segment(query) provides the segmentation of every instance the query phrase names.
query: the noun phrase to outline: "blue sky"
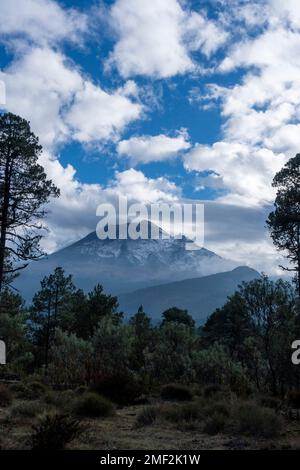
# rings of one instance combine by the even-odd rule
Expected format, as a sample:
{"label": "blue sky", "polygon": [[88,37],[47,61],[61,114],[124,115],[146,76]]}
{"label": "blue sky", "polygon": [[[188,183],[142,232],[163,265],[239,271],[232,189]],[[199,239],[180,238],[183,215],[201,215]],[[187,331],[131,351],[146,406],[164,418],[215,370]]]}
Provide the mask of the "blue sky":
{"label": "blue sky", "polygon": [[6,100],[4,108],[29,119],[33,129],[39,136],[44,149],[41,161],[49,175],[61,189],[61,199],[52,202],[48,222],[50,231],[44,247],[52,251],[82,236],[95,228],[95,209],[99,203],[113,199],[117,194],[125,194],[133,201],[155,202],[160,201],[200,200],[206,202],[207,216],[206,245],[224,256],[272,273],[277,272],[278,259],[264,226],[264,220],[275,196],[271,184],[273,176],[300,146],[300,14],[297,0],[231,0],[193,0],[117,0],[113,1],[69,0],[2,0],[0,7],[1,22],[0,29],[0,79],[6,86]]}

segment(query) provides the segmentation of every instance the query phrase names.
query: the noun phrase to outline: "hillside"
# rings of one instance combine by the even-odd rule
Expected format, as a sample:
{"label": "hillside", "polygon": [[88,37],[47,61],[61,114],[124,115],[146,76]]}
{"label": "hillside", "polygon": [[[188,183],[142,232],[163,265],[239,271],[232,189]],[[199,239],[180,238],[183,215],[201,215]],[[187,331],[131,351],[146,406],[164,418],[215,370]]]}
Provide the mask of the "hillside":
{"label": "hillside", "polygon": [[237,265],[233,262],[222,258],[216,254],[204,248],[194,251],[185,250],[187,240],[184,236],[181,240],[175,237],[144,240],[142,239],[134,240],[130,239],[100,240],[94,231],[82,239],[36,262],[31,263],[21,274],[15,282],[15,286],[29,301],[39,288],[41,279],[50,273],[58,266],[63,267],[68,274],[72,274],[76,285],[86,291],[91,289],[98,283],[102,284],[107,292],[116,295],[120,293],[129,292],[154,285],[204,276],[232,269]]}
{"label": "hillside", "polygon": [[189,279],[177,282],[154,286],[119,296],[120,305],[122,310],[128,315],[134,314],[140,305],[143,305],[144,309],[154,320],[158,321],[162,312],[168,308],[174,306],[188,310],[199,325],[217,308],[220,307],[225,303],[228,296],[234,293],[239,284],[244,281],[246,282],[259,277],[259,273],[251,268],[245,267],[239,267],[227,272],[219,273],[199,278]]}

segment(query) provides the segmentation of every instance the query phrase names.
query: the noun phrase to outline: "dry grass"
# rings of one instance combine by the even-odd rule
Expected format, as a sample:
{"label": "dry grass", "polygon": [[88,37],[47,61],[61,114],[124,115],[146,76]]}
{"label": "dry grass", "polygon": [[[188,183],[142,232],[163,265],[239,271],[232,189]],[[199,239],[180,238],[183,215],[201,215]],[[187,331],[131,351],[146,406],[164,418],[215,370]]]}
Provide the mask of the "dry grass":
{"label": "dry grass", "polygon": [[[222,449],[300,449],[300,443],[299,422],[284,422],[284,431],[278,438],[272,438],[249,436],[243,436],[234,430],[219,431],[218,434],[212,435],[204,432],[202,424],[195,428],[178,424],[159,417],[146,426],[140,427],[136,426],[138,417],[145,408],[142,404],[122,408],[117,410],[114,416],[95,418],[84,418],[80,421],[84,427],[85,432],[71,443],[67,448],[84,450],[93,449],[97,450],[132,449],[152,450],[150,449],[165,450],[169,449],[184,450]],[[9,409],[0,407],[0,449],[28,449],[28,441],[35,418],[31,420],[16,417],[13,422],[8,419]],[[152,406],[156,406],[160,409],[165,406],[173,406],[156,399]],[[179,403],[173,404],[178,407],[183,405]],[[220,407],[217,412],[222,411]]]}

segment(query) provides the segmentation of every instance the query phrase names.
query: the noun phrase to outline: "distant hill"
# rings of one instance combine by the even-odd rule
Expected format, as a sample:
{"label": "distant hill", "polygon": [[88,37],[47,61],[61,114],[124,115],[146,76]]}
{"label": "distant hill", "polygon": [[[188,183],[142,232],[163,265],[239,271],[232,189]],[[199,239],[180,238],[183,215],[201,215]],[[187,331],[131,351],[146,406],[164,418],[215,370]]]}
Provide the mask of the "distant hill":
{"label": "distant hill", "polygon": [[[59,266],[63,267],[68,274],[72,274],[76,285],[86,291],[92,289],[97,283],[101,283],[107,292],[115,295],[154,285],[213,274],[218,272],[227,271],[236,267],[236,263],[222,258],[216,254],[204,248],[194,251],[186,251],[186,244],[188,239],[184,237],[180,239],[172,237],[166,239],[160,238],[156,240],[151,239],[145,240],[141,239],[135,240],[130,239],[100,240],[94,231],[84,238],[36,262],[32,262],[21,274],[15,282],[15,286],[27,300],[31,300],[34,293],[39,289],[41,279]],[[145,220],[149,231],[151,230],[151,224]]]}
{"label": "distant hill", "polygon": [[253,269],[246,267],[238,267],[230,271],[211,275],[198,278],[188,279],[181,281],[149,287],[119,296],[120,307],[128,316],[136,313],[139,306],[143,305],[144,309],[152,318],[155,322],[159,320],[162,312],[168,308],[174,306],[188,310],[198,324],[203,323],[210,314],[217,308],[223,306],[229,295],[233,294],[236,289],[243,281],[247,282],[260,276],[258,272]]}

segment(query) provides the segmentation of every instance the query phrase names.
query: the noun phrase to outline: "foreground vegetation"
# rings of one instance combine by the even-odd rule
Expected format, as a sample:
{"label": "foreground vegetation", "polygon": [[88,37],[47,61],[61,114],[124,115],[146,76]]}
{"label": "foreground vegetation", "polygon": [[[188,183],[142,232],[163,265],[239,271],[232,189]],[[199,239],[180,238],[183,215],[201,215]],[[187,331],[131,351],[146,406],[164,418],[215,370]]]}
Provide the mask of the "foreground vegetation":
{"label": "foreground vegetation", "polygon": [[0,425],[3,431],[0,444],[2,448],[30,448],[34,449],[75,448],[170,448],[178,438],[184,448],[225,448],[298,447],[299,438],[300,398],[299,383],[300,377],[299,368],[291,362],[291,345],[299,331],[298,300],[293,286],[281,280],[274,282],[264,276],[241,286],[222,308],[217,310],[202,327],[197,327],[188,312],[174,307],[164,312],[160,325],[153,325],[142,308],[128,321],[124,321],[122,313],[118,312],[117,299],[104,293],[100,285],[87,295],[75,289],[71,278],[59,268],[41,283],[41,291],[34,297],[31,308],[26,308],[18,294],[4,290],[1,305],[6,307],[0,329],[0,334],[8,337],[8,366],[2,366],[0,393]]}
{"label": "foreground vegetation", "polygon": [[[35,450],[80,449],[240,449],[299,449],[299,420],[297,423],[297,412],[293,417],[290,413],[291,409],[288,401],[281,401],[265,396],[257,395],[242,399],[225,387],[188,387],[185,392],[191,396],[187,402],[173,398],[169,400],[163,399],[164,393],[163,388],[148,396],[143,403],[136,402],[122,407],[95,393],[81,388],[59,392],[47,387],[39,388],[39,397],[34,400],[19,397],[25,384],[19,384],[19,390],[15,385],[1,387],[1,397],[4,392],[10,394],[11,400],[0,407],[0,424],[1,430],[0,449],[31,449]],[[182,399],[182,385],[178,394]],[[30,381],[25,387],[31,388]]]}
{"label": "foreground vegetation", "polygon": [[142,449],[263,448],[299,448],[300,370],[291,360],[291,344],[300,337],[300,220],[299,216],[300,154],[290,160],[275,177],[273,185],[278,188],[274,209],[267,221],[275,247],[286,252],[290,265],[287,269],[296,272],[296,285],[280,280],[275,282],[264,276],[241,286],[222,308],[213,313],[204,326],[198,327],[187,311],[173,307],[162,313],[161,323],[154,326],[142,306],[128,322],[119,310],[117,298],[106,294],[100,284],[87,294],[75,287],[71,276],[58,267],[41,281],[41,286],[28,308],[20,296],[9,287],[14,276],[32,260],[38,259],[42,254],[39,244],[43,225],[39,222],[46,214],[44,207],[50,197],[59,197],[59,191],[46,176],[38,161],[41,148],[28,123],[17,116],[7,114],[0,117],[0,143],[1,205],[2,211],[0,245],[0,338],[6,342],[8,366],[0,366],[0,448],[52,449],[77,448],[83,449],[138,448]]}

